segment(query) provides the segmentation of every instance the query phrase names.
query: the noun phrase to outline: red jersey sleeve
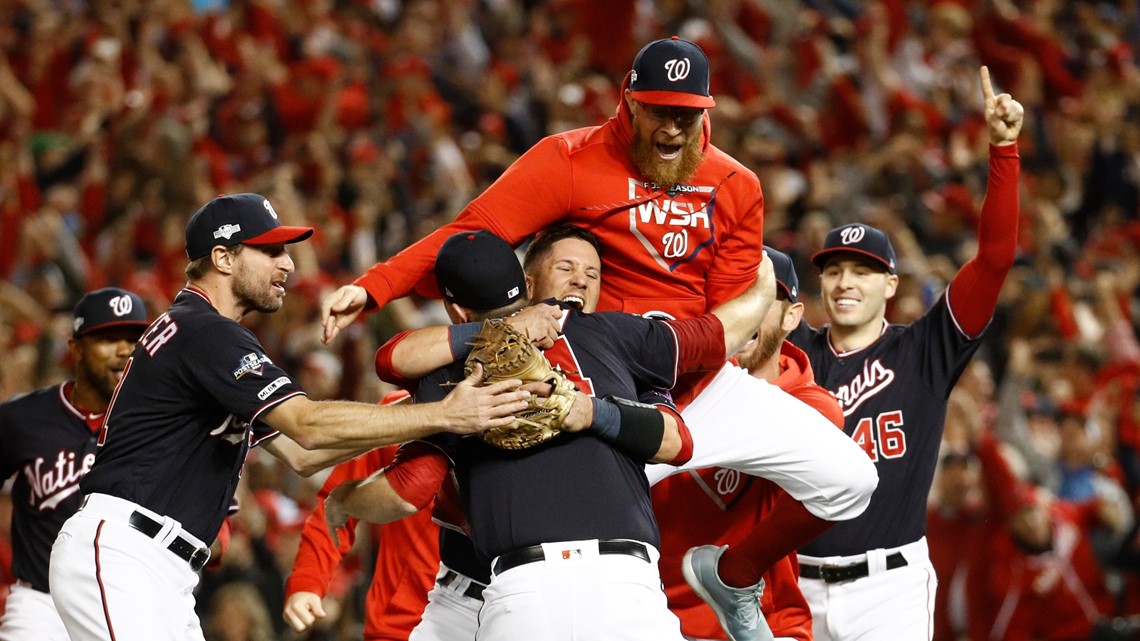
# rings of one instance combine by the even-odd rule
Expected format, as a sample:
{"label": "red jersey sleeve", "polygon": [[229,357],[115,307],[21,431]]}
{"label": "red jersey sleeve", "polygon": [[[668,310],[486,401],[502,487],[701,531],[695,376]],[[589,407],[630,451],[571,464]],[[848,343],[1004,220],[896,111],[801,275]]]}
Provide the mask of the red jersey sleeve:
{"label": "red jersey sleeve", "polygon": [[438,493],[450,468],[450,460],[437,448],[421,441],[413,441],[400,446],[395,461],[386,469],[385,474],[394,491],[403,499],[420,509],[426,507]]}
{"label": "red jersey sleeve", "polygon": [[286,596],[302,591],[312,592],[323,597],[326,593],[333,571],[354,544],[357,519],[349,519],[345,534],[339,537],[340,547],[334,546],[325,522],[324,500],[332,490],[345,481],[361,479],[383,468],[394,456],[395,446],[374,450],[336,466],[319,491],[315,508],[304,522],[302,536],[292,570],[286,582]]}
{"label": "red jersey sleeve", "polygon": [[675,330],[678,345],[677,364],[678,372],[704,371],[718,369],[726,362],[725,352],[724,329],[720,319],[711,313],[707,313],[695,318],[664,321]]}
{"label": "red jersey sleeve", "polygon": [[375,371],[378,377],[382,380],[408,390],[414,389],[415,381],[405,378],[397,371],[392,359],[395,347],[414,330],[406,330],[398,334],[386,342],[377,350],[375,358]]}
{"label": "red jersey sleeve", "polygon": [[1018,225],[1020,215],[1018,184],[1020,165],[1017,145],[990,146],[989,181],[977,231],[978,241],[977,255],[966,263],[954,277],[948,291],[948,301],[959,326],[967,336],[976,337],[985,329],[993,315],[1001,288],[1016,256]]}
{"label": "red jersey sleeve", "polygon": [[439,297],[432,273],[439,247],[454,233],[482,229],[490,230],[514,246],[564,216],[568,210],[571,194],[571,167],[566,143],[557,137],[547,137],[539,142],[516,161],[481,195],[470,203],[453,222],[440,228],[383,263],[376,264],[354,282],[367,290],[371,300],[369,305],[381,306],[414,290],[422,294]]}

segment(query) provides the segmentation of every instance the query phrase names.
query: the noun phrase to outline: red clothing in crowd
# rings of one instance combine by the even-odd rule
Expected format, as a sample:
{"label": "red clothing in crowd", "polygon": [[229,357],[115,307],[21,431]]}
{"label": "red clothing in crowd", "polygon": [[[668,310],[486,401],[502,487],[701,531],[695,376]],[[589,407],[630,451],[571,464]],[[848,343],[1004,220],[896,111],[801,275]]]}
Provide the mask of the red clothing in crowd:
{"label": "red clothing in crowd", "polygon": [[1051,547],[1043,551],[1031,551],[1014,539],[1008,527],[1011,518],[1028,504],[1036,489],[1014,477],[998,448],[998,442],[990,435],[985,435],[978,449],[990,503],[990,532],[977,565],[979,571],[971,573],[969,613],[971,638],[1010,641],[1083,641],[1090,638],[1094,622],[1111,612],[1112,598],[1104,584],[1104,574],[1092,548],[1089,532],[1099,524],[1095,505],[1055,500],[1047,507],[1052,527]]}
{"label": "red clothing in crowd", "polygon": [[[771,481],[722,468],[708,468],[669,477],[653,487],[652,494],[661,537],[660,571],[671,610],[680,618],[682,632],[687,638],[726,639],[713,611],[688,587],[681,572],[682,557],[689,548],[703,544],[734,545],[750,532],[771,509],[783,491]],[[763,575],[766,587],[760,606],[774,635],[808,641],[813,639],[810,610],[798,586],[798,564],[794,553],[782,559]],[[841,429],[843,424],[842,413],[833,395],[815,383],[808,358],[803,351],[785,341],[779,357],[781,373],[774,383],[785,391],[818,410]]]}

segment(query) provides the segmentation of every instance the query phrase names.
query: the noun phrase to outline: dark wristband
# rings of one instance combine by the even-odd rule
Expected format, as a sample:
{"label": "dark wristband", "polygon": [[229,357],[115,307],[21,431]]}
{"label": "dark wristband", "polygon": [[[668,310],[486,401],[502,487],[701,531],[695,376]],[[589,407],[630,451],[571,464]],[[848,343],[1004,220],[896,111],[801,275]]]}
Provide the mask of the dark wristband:
{"label": "dark wristband", "polygon": [[471,322],[449,326],[449,343],[451,352],[454,360],[465,359],[470,352],[472,347],[470,341],[480,330],[482,326],[482,322]]}
{"label": "dark wristband", "polygon": [[[612,397],[604,399],[594,399],[595,417],[591,429],[601,437],[609,441],[636,461],[647,461],[657,454],[662,444],[664,433],[664,418],[659,410],[654,406]],[[620,419],[618,429],[614,432],[612,426],[612,409],[616,409]],[[598,423],[600,418],[604,425]]]}

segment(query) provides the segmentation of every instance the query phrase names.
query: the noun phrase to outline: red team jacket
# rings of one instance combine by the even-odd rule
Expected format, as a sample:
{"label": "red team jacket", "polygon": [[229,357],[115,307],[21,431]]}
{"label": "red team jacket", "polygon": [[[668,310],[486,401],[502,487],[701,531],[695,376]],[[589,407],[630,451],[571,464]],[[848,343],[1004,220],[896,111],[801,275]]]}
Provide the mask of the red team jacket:
{"label": "red team jacket", "polygon": [[970,638],[1009,641],[1083,641],[1090,638],[1094,622],[1111,611],[1113,599],[1105,586],[1104,574],[1092,547],[1090,533],[1099,523],[1094,504],[1055,500],[1049,508],[1053,528],[1052,547],[1048,551],[1033,553],[1018,545],[1006,529],[1006,524],[1019,507],[1019,497],[1028,491],[1026,484],[1015,477],[998,449],[996,438],[986,435],[978,446],[990,507],[991,535],[968,585]]}
{"label": "red team jacket", "polygon": [[[375,569],[366,599],[364,637],[366,641],[406,641],[413,628],[418,624],[427,602],[427,593],[433,586],[439,565],[438,528],[431,520],[430,510],[422,510],[414,515],[382,526]],[[286,597],[302,590],[325,596],[335,568],[353,546],[357,519],[349,519],[347,530],[340,530],[340,548],[333,545],[325,523],[324,500],[330,492],[342,482],[363,478],[391,463],[398,447],[393,445],[371,451],[337,466],[321,488],[315,509],[305,522],[302,537],[292,572],[286,583]]]}
{"label": "red team jacket", "polygon": [[[681,574],[681,561],[686,551],[693,546],[734,544],[750,532],[771,507],[782,491],[775,483],[722,468],[709,468],[668,477],[653,488],[654,510],[661,533],[661,554],[660,569],[670,608],[681,620],[682,633],[689,638],[727,639],[712,611],[689,587]],[[810,610],[798,586],[798,564],[794,553],[779,561],[763,578],[767,586],[760,604],[774,635],[809,641],[813,638]],[[820,411],[841,430],[843,425],[842,413],[834,396],[816,383],[806,353],[785,341],[779,359],[782,372],[775,382],[781,389]]]}
{"label": "red team jacket", "polygon": [[601,257],[604,274],[598,311],[663,312],[675,318],[692,318],[741,293],[754,281],[762,250],[763,200],[757,175],[709,143],[710,125],[706,116],[703,138],[704,159],[690,182],[669,190],[644,182],[627,152],[632,135],[630,113],[622,100],[617,113],[604,124],[545,137],[507,169],[500,178],[463,210],[453,223],[444,226],[387,261],[373,266],[356,281],[378,306],[415,289],[436,295],[432,269],[440,245],[455,232],[486,228],[515,246],[556,222],[574,223],[596,233],[605,249]]}

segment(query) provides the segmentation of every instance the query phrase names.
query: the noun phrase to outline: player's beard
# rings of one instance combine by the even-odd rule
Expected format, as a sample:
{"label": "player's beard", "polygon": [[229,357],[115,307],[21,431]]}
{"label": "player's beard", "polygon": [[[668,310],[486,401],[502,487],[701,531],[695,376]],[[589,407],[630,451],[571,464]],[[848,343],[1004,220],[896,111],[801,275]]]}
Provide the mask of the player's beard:
{"label": "player's beard", "polygon": [[102,371],[97,371],[87,359],[80,359],[77,363],[77,379],[84,381],[86,385],[97,393],[108,403],[112,397],[119,381],[119,376],[104,364]]}
{"label": "player's beard", "polygon": [[645,177],[658,186],[667,187],[684,183],[694,175],[703,160],[703,151],[701,147],[701,137],[699,133],[688,136],[682,146],[681,153],[677,159],[667,161],[659,157],[654,140],[643,138],[638,132],[637,123],[638,117],[634,115],[634,133],[630,145],[630,153],[635,164]]}
{"label": "player's beard", "polygon": [[788,333],[778,329],[769,329],[761,328],[752,350],[736,354],[737,360],[744,369],[750,370],[757,366],[768,362],[777,355]]}
{"label": "player's beard", "polygon": [[255,274],[242,263],[233,274],[232,289],[235,300],[244,311],[256,311],[264,313],[274,313],[282,307],[283,300],[279,293],[266,281],[264,276]]}

